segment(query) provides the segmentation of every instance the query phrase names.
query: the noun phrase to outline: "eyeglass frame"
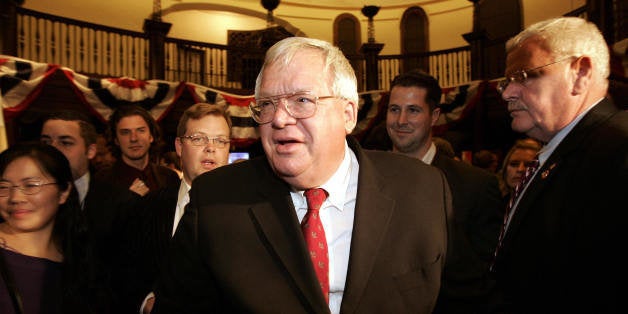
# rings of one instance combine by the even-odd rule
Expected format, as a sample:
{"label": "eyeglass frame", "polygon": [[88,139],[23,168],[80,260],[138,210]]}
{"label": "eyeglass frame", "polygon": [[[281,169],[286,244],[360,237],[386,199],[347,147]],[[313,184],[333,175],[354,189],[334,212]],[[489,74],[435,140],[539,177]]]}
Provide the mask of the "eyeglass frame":
{"label": "eyeglass frame", "polygon": [[[528,79],[529,74],[527,73],[552,65],[571,59],[574,56],[569,56],[547,64],[529,69],[524,69],[516,71],[507,76],[502,80],[498,81],[497,86],[497,91],[501,94],[503,94],[508,86],[513,82],[520,84],[524,84]],[[519,76],[520,74],[520,78],[516,78],[515,76]]]}
{"label": "eyeglass frame", "polygon": [[[210,137],[206,135],[202,135],[197,135],[179,136],[179,139],[183,142],[184,139],[188,139],[190,144],[191,145],[197,147],[203,147],[209,145],[211,141],[212,146],[216,147],[221,149],[226,147],[227,145],[231,143],[231,139],[228,138],[226,139],[222,137]],[[193,139],[198,138],[202,139],[202,144],[197,144],[193,143]]]}
{"label": "eyeglass frame", "polygon": [[[29,187],[24,187],[25,183],[24,183],[17,185],[13,185],[10,183],[6,181],[2,182],[0,182],[0,197],[9,197],[13,189],[17,189],[23,193],[21,194],[28,195],[35,195],[42,191],[41,190],[43,186],[52,185],[58,185],[58,182],[54,182],[44,183],[38,182],[35,186],[36,191],[30,192],[25,191]],[[5,187],[7,188],[7,192],[6,195],[3,195],[2,189],[5,182],[8,183]]]}
{"label": "eyeglass frame", "polygon": [[[254,102],[249,102],[249,108],[252,117],[259,125],[269,123],[273,120],[274,115],[277,111],[278,104],[281,99],[286,99],[294,96],[301,95],[309,95],[314,97],[314,109],[310,114],[296,117],[290,109],[290,105],[286,102],[285,107],[287,113],[292,117],[296,119],[306,119],[314,116],[317,110],[318,106],[318,101],[321,100],[336,98],[344,99],[344,97],[334,96],[336,95],[320,96],[314,96],[311,91],[300,91],[296,92],[270,96],[266,97],[256,98]],[[261,120],[256,116],[254,108],[261,107],[259,106],[255,105],[261,101],[269,101],[273,105],[273,109],[272,114],[270,120],[266,121]]]}

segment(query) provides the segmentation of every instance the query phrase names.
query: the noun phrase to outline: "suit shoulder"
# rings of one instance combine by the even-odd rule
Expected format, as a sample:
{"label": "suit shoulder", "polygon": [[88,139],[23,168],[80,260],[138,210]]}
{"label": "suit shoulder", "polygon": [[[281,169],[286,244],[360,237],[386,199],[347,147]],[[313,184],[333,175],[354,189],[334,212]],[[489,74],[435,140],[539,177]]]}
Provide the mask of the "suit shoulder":
{"label": "suit shoulder", "polygon": [[156,168],[158,173],[166,178],[168,183],[171,183],[180,181],[180,179],[176,172],[169,168],[161,165],[156,165]]}
{"label": "suit shoulder", "polygon": [[436,168],[429,165],[419,160],[403,155],[385,151],[363,150],[365,155],[373,165],[377,169],[383,173],[387,173],[391,175],[402,175],[406,176],[418,174],[423,175],[440,175],[440,171]]}
{"label": "suit shoulder", "polygon": [[459,175],[484,181],[485,180],[489,181],[496,180],[496,176],[489,172],[464,162],[456,160],[446,156],[441,156],[441,163],[433,164],[437,167],[440,168],[447,174],[448,171],[454,171]]}
{"label": "suit shoulder", "polygon": [[222,166],[211,171],[206,172],[198,176],[194,181],[192,187],[198,184],[207,185],[224,184],[231,183],[246,184],[249,182],[254,181],[253,177],[259,177],[261,170],[268,167],[264,157],[258,157],[245,161],[228,165]]}

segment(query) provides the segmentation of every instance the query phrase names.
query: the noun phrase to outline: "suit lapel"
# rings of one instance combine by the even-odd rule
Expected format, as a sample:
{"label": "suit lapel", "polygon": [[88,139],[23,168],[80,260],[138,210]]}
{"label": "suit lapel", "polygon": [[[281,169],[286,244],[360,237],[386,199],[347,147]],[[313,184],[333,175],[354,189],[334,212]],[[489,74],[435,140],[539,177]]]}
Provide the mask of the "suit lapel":
{"label": "suit lapel", "polygon": [[551,182],[556,173],[558,173],[565,160],[569,159],[569,154],[576,153],[575,151],[588,136],[593,133],[593,129],[611,117],[617,110],[611,101],[605,98],[587,113],[563,140],[544,164],[538,171],[523,195],[517,207],[504,239],[504,246],[508,247],[510,241],[516,233],[524,218],[529,211],[534,207],[533,204]]}
{"label": "suit lapel", "polygon": [[[289,187],[271,172],[269,170],[255,182],[265,182],[259,185],[260,200],[264,200],[251,208],[252,218],[261,232],[262,242],[266,244],[269,252],[286,271],[287,279],[298,289],[297,293],[301,299],[301,302],[313,312],[318,313],[324,313],[329,311],[311,263],[292,201],[290,195]],[[272,178],[269,183],[268,178]]]}
{"label": "suit lapel", "polygon": [[382,191],[383,187],[375,168],[358,146],[351,147],[357,155],[359,166],[358,191],[356,203],[348,271],[341,309],[342,314],[355,312],[371,274],[384,236],[387,232],[394,207],[395,202]]}

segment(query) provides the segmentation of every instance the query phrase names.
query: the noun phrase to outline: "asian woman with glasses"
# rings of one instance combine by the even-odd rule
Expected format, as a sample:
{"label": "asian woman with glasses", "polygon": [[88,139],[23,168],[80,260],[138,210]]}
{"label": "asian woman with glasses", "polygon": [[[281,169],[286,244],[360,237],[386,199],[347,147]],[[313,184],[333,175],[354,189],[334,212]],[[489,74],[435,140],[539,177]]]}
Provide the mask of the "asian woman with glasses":
{"label": "asian woman with glasses", "polygon": [[38,143],[14,145],[0,154],[0,214],[3,218],[0,227],[0,313],[93,313],[102,312],[102,304],[93,296],[98,294],[94,285],[89,285],[95,272],[88,269],[95,264],[89,257],[89,248],[86,224],[78,202],[78,195],[73,186],[70,166],[65,156],[54,147]]}

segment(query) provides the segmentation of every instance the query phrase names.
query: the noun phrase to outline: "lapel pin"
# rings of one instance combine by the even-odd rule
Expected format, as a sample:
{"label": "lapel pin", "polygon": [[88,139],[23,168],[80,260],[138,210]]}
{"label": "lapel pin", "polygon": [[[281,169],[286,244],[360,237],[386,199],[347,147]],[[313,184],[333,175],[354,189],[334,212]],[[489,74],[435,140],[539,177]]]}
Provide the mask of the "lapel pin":
{"label": "lapel pin", "polygon": [[545,170],[541,173],[541,177],[542,179],[546,179],[549,175],[550,171],[556,167],[556,163],[554,163],[551,165]]}

